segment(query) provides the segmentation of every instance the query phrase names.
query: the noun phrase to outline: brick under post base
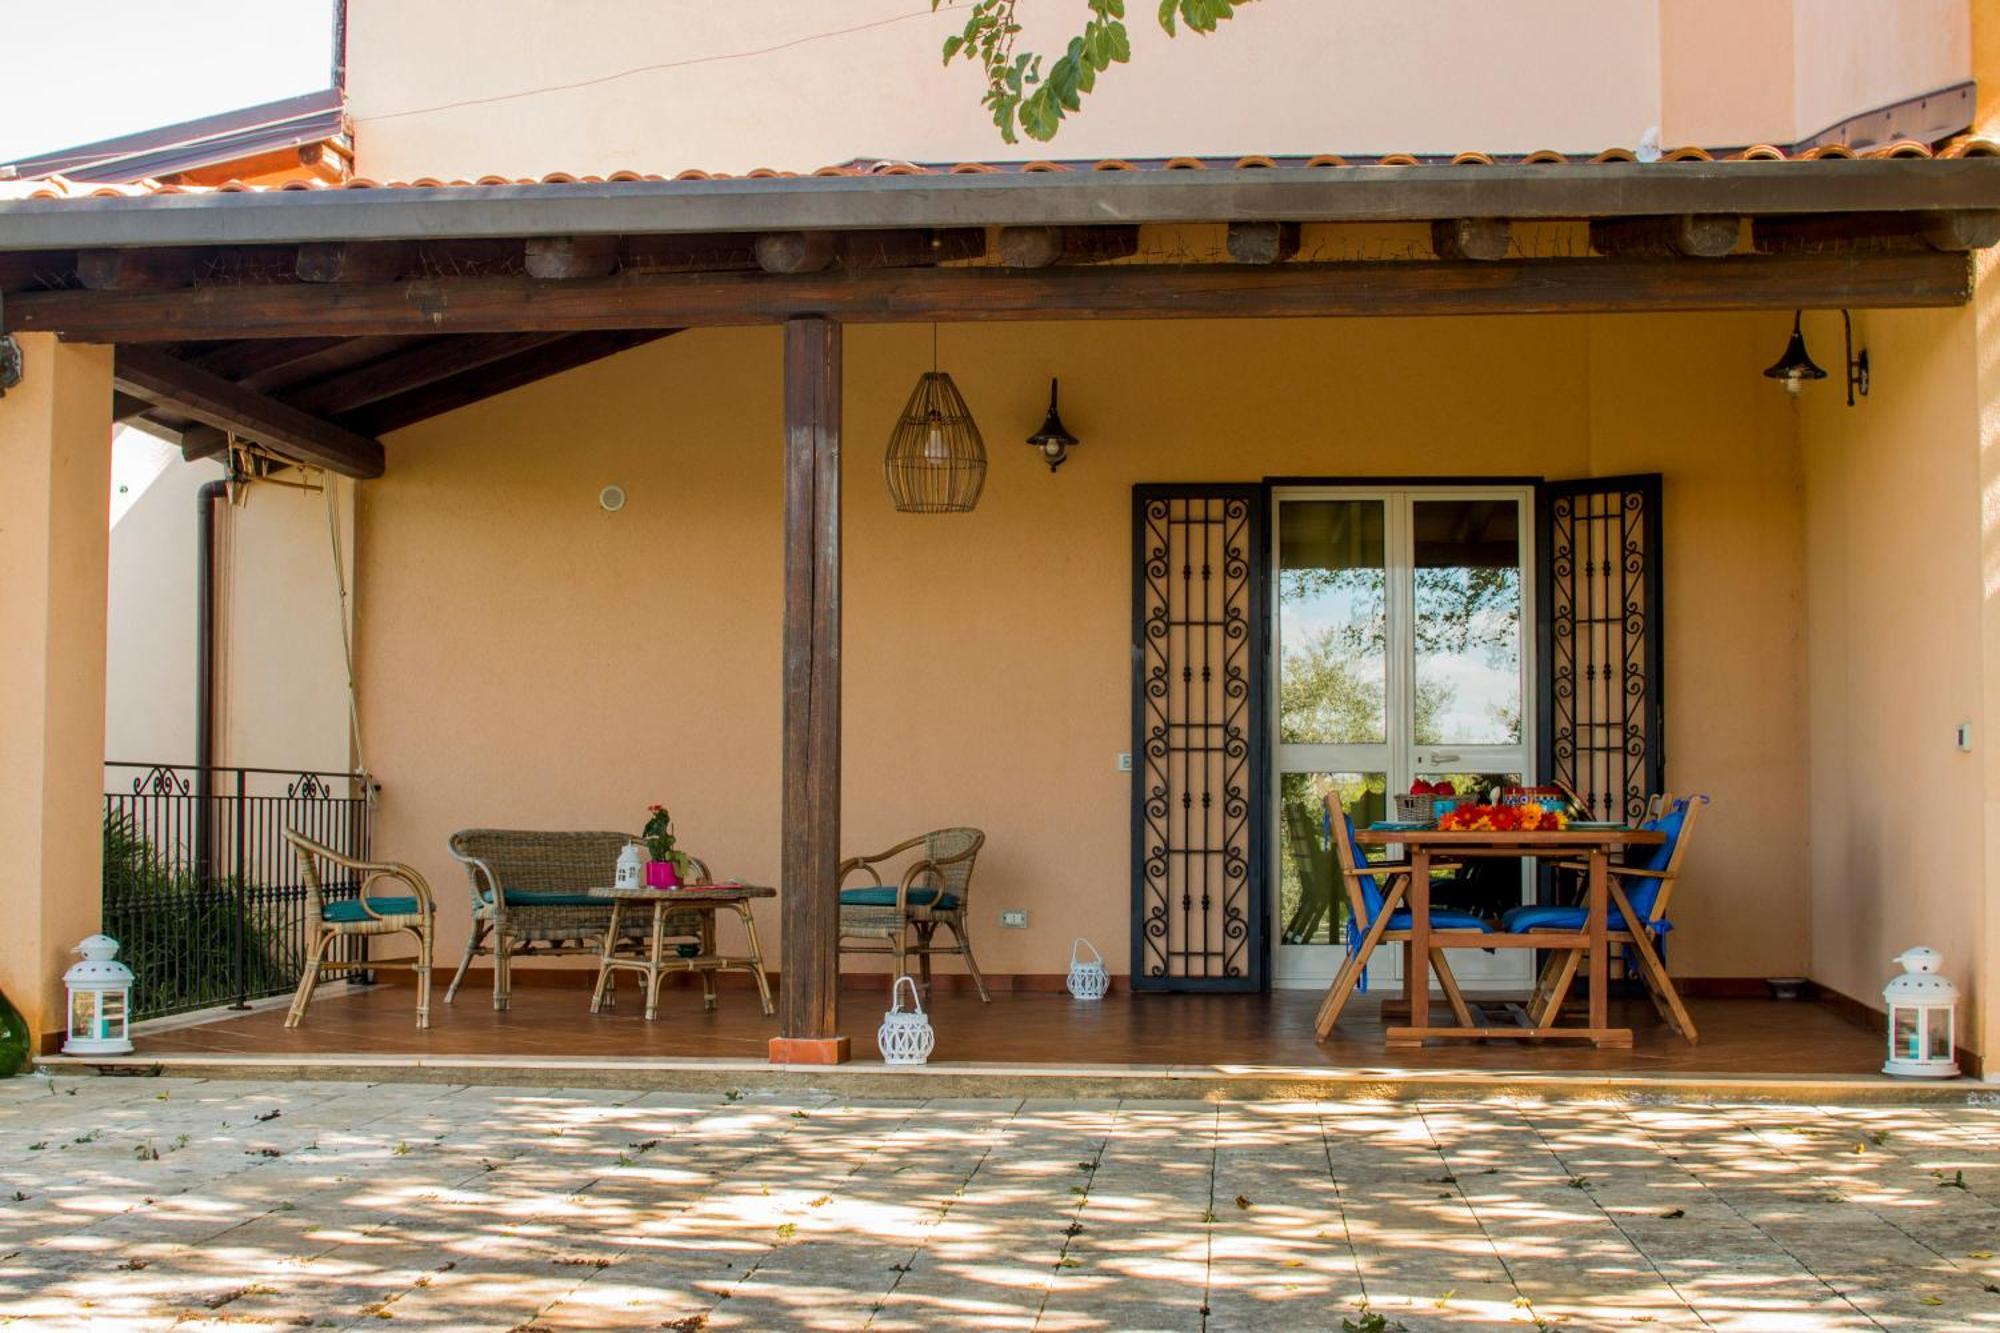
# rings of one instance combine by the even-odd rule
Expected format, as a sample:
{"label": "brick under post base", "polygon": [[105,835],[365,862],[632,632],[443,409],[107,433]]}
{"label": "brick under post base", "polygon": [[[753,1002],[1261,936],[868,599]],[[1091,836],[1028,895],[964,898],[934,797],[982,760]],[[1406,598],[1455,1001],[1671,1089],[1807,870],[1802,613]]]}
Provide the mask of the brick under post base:
{"label": "brick under post base", "polygon": [[846,1035],[826,1038],[797,1038],[775,1037],[770,1039],[768,1055],[770,1063],[780,1065],[834,1065],[848,1062],[850,1058],[850,1040]]}

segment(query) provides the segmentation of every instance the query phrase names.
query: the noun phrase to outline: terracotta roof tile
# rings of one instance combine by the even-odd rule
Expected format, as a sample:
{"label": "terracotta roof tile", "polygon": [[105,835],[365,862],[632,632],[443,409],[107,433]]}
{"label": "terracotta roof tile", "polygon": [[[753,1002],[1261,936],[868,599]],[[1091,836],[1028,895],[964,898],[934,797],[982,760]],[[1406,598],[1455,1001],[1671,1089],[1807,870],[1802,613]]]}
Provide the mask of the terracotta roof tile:
{"label": "terracotta roof tile", "polygon": [[[800,176],[853,177],[876,175],[1185,171],[1302,167],[1341,170],[1359,166],[1546,164],[1572,165],[1586,160],[1545,149],[1523,155],[1496,155],[1468,149],[1447,159],[1398,152],[1356,162],[1337,154],[1275,156],[1260,155],[1207,159],[1195,155],[1153,159],[1106,158],[1093,161],[1038,160],[1016,163],[968,162],[933,164],[867,159],[828,165],[807,174],[760,166],[739,176],[688,169],[669,177],[627,169],[589,176],[557,171],[535,178],[515,178],[491,173],[471,180],[423,177],[407,181],[383,181],[357,176],[335,183],[299,178],[268,186],[233,180],[214,186],[172,184],[150,179],[127,184],[82,183],[57,175],[36,179],[0,182],[0,199],[127,198],[155,195],[256,192],[270,190],[411,189],[588,184],[613,182],[796,178]],[[1720,156],[1708,149],[1687,145],[1664,154],[1663,162],[1816,161],[1865,158],[1916,159],[2000,156],[2000,142],[1967,135],[1936,146],[1908,139],[1860,150],[1831,143],[1793,154],[1772,144],[1757,144]],[[1632,163],[1638,160],[1631,149],[1613,146],[1587,159],[1590,164]]]}

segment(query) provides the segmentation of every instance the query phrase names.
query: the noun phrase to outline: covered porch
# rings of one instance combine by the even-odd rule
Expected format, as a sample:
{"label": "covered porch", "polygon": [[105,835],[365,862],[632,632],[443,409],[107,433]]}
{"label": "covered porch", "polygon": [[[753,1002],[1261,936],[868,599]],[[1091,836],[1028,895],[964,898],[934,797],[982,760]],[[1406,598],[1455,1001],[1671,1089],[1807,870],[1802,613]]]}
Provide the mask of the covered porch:
{"label": "covered porch", "polygon": [[[34,421],[18,433],[47,458],[82,450],[110,413],[176,431],[191,454],[249,441],[266,476],[289,461],[353,479],[355,692],[375,797],[367,855],[417,866],[437,900],[436,957],[455,960],[474,910],[445,842],[463,827],[636,829],[648,801],[672,804],[683,843],[726,877],[779,890],[758,912],[779,1011],[767,1021],[747,991],[668,988],[659,1019],[587,1012],[587,958],[519,966],[509,1008],[492,1008],[479,974],[419,1032],[399,985],[322,999],[289,1031],[278,1009],[145,1035],[142,1054],[680,1056],[806,1064],[870,1057],[887,978],[837,954],[841,858],[949,824],[987,833],[968,925],[996,997],[983,1005],[945,961],[933,1005],[940,1063],[1861,1075],[1880,1064],[1877,1037],[1852,1015],[1888,954],[1986,900],[1979,789],[1940,740],[1981,704],[1977,429],[1956,403],[1977,376],[1971,252],[1997,238],[2000,160],[1967,145],[1862,159],[1321,165],[594,182],[0,202],[0,326],[24,338]],[[1315,853],[1293,817],[1342,784],[1380,798],[1444,771],[1540,782],[1556,767],[1602,801],[1677,789],[1716,800],[1676,904],[1671,963],[1704,1034],[1690,1047],[1629,996],[1631,1048],[1448,1042],[1384,1058],[1379,986],[1322,1042],[1311,1017],[1340,952],[1339,909],[1295,929]],[[1435,735],[1380,761],[1283,730],[1286,505],[1419,506],[1512,504],[1517,729],[1464,759]],[[1213,894],[1173,876],[1149,888],[1143,793],[1141,495],[1249,496],[1257,565],[1239,610],[1277,664],[1245,670],[1255,708],[1231,724],[1219,659],[1216,714],[1167,724],[1242,727],[1241,770],[1173,790],[1216,808],[1214,835],[1177,834],[1217,868]],[[1655,477],[1644,707],[1631,763],[1595,770],[1556,741],[1543,503],[1558,484],[1617,491]],[[913,378],[934,364],[954,374],[987,434],[987,491],[971,515],[896,516],[880,493],[880,446]],[[1839,310],[1854,311],[1877,375],[1868,404],[1850,415],[1835,384],[1796,406],[1762,376],[1802,307],[1816,357],[1839,364]],[[73,892],[45,892],[28,960],[48,1032],[61,945],[97,924]],[[98,822],[78,801],[84,733],[61,768],[39,760],[46,824],[85,866]],[[1059,472],[1021,446],[1056,376],[1079,447]],[[1074,936],[1099,944],[1120,984],[1094,1008],[1056,989]],[[1940,790],[1950,835],[1915,838],[1880,809],[1886,785]],[[1149,890],[1186,909],[1158,948],[1145,926]],[[1825,998],[1770,1001],[1763,980],[1803,975]],[[1883,640],[1900,633],[1940,649],[1900,668]],[[49,496],[65,541],[87,541],[70,496]],[[1985,964],[1983,940],[1952,960],[1970,989]],[[1467,983],[1502,999],[1522,981],[1496,973]],[[42,665],[89,646],[48,642]],[[1892,600],[1899,566],[1919,595]]]}

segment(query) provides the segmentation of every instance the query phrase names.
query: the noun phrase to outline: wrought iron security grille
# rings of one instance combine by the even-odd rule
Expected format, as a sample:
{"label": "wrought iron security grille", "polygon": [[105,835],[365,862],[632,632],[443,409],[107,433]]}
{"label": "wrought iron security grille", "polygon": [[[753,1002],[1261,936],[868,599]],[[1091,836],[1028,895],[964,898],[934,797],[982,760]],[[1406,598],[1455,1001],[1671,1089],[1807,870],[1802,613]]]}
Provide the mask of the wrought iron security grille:
{"label": "wrought iron security grille", "polygon": [[[149,1018],[281,994],[295,987],[315,923],[306,920],[304,883],[283,831],[290,828],[358,859],[369,855],[370,811],[363,777],[352,773],[212,767],[204,784],[193,766],[107,763],[104,816],[103,931],[121,942],[121,959],[134,969],[133,1018]],[[324,885],[328,898],[353,897],[359,885],[336,877]],[[343,943],[353,961],[365,958],[365,939]]]}
{"label": "wrought iron security grille", "polygon": [[1664,787],[1663,637],[1661,632],[1660,477],[1648,475],[1546,484],[1543,490],[1543,598],[1548,633],[1543,655],[1542,770],[1585,798],[1599,817],[1638,820],[1650,795]]}
{"label": "wrought iron security grille", "polygon": [[1261,486],[1135,487],[1134,622],[1133,954],[1132,984],[1139,989],[1257,990],[1264,984],[1266,900],[1264,731],[1267,628],[1266,501]]}

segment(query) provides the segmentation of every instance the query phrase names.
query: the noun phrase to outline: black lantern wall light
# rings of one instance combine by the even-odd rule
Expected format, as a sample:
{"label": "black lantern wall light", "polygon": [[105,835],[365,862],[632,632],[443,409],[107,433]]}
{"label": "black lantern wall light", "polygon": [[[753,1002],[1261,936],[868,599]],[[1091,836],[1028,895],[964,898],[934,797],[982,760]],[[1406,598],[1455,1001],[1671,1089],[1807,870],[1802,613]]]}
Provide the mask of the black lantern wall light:
{"label": "black lantern wall light", "polygon": [[[1829,374],[1813,361],[1807,351],[1801,325],[1802,312],[1795,311],[1794,326],[1785,350],[1780,359],[1763,372],[1765,377],[1780,381],[1788,393],[1797,395],[1806,383],[1827,378]],[[1843,308],[1842,315],[1845,343],[1844,361],[1848,406],[1855,406],[1857,397],[1866,397],[1869,391],[1869,356],[1865,348],[1858,354],[1854,353],[1851,314]]]}
{"label": "black lantern wall light", "polygon": [[1070,450],[1081,442],[1065,428],[1058,411],[1058,381],[1052,377],[1048,412],[1040,428],[1026,442],[1038,449],[1053,474],[1066,460]]}

